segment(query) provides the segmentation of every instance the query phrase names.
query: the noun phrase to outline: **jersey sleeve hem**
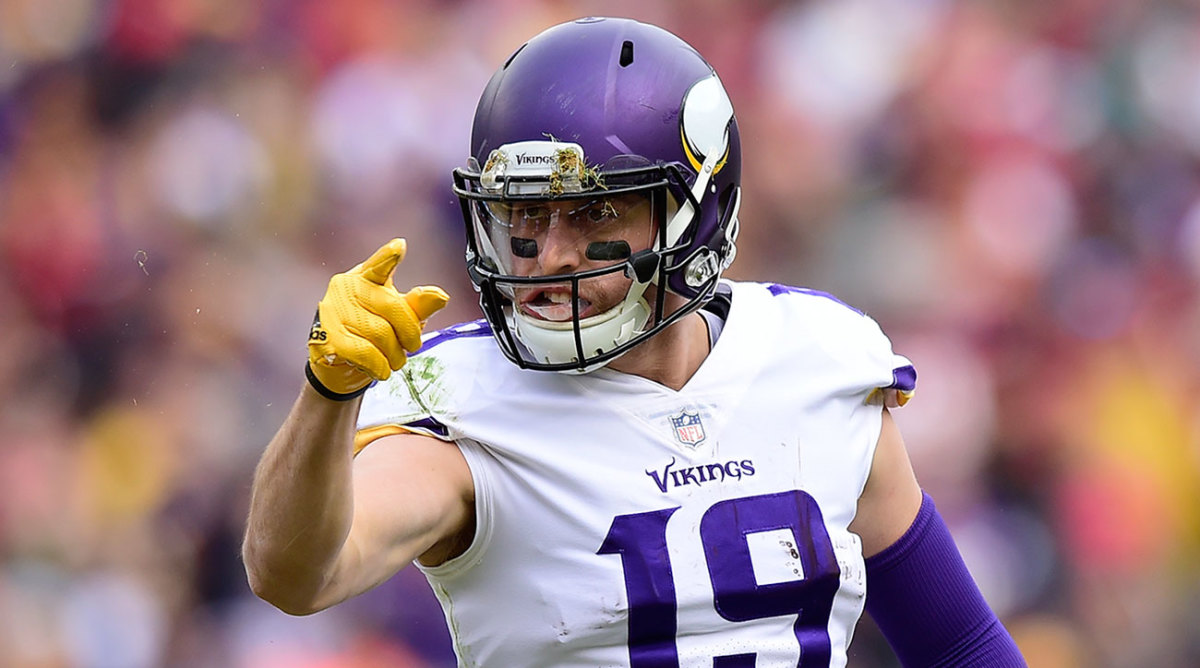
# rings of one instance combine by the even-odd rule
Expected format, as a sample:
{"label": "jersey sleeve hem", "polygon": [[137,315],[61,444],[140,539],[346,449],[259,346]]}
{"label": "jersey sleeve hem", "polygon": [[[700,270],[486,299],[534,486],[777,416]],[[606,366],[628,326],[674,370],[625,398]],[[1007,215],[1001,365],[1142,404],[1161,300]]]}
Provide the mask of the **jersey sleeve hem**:
{"label": "jersey sleeve hem", "polygon": [[387,436],[410,433],[407,429],[399,425],[393,424],[384,424],[358,430],[354,435],[353,444],[353,455],[356,456],[369,445],[375,441]]}
{"label": "jersey sleeve hem", "polygon": [[356,456],[366,447],[375,441],[386,436],[409,433],[434,437],[440,440],[447,441],[452,440],[446,427],[432,418],[428,418],[406,424],[387,423],[361,428],[356,431],[353,439],[354,445],[352,453]]}
{"label": "jersey sleeve hem", "polygon": [[443,579],[457,577],[475,566],[482,558],[491,540],[493,525],[493,508],[491,484],[487,473],[486,454],[479,444],[468,439],[454,441],[464,456],[472,476],[475,493],[475,515],[476,525],[475,534],[470,545],[462,554],[436,566],[426,566],[417,561],[412,562],[419,570],[429,576]]}
{"label": "jersey sleeve hem", "polygon": [[[856,482],[856,490],[855,499],[861,497],[870,477],[879,443],[883,430],[883,413],[885,407],[881,406],[878,411],[872,411],[867,429],[869,441],[865,453],[865,466],[862,470],[862,474]],[[856,509],[854,515],[858,515]]]}

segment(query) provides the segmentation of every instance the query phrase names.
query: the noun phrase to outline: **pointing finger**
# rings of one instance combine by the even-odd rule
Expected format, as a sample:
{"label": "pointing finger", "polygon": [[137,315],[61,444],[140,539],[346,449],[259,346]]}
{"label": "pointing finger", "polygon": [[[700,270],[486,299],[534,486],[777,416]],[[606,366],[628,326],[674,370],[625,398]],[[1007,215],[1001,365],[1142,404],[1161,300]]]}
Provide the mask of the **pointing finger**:
{"label": "pointing finger", "polygon": [[378,285],[385,285],[398,264],[402,261],[406,253],[406,241],[401,238],[394,238],[379,249],[358,267],[362,275],[369,281]]}

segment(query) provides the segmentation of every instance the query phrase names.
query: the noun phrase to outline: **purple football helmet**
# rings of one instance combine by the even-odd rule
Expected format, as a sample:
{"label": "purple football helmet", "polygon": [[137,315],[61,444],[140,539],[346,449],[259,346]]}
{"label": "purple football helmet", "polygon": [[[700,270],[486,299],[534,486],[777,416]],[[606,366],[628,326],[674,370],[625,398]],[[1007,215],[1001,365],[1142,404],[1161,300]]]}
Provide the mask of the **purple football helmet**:
{"label": "purple football helmet", "polygon": [[[690,45],[661,28],[627,19],[588,18],[552,27],[521,46],[493,76],[482,94],[475,116],[468,167],[454,171],[454,190],[460,199],[467,230],[467,267],[503,354],[523,368],[578,372],[599,368],[710,300],[721,274],[735,258],[740,196],[740,142],[731,102],[712,67]],[[682,297],[678,308],[665,306],[668,292]],[[619,295],[607,294],[619,283]]]}

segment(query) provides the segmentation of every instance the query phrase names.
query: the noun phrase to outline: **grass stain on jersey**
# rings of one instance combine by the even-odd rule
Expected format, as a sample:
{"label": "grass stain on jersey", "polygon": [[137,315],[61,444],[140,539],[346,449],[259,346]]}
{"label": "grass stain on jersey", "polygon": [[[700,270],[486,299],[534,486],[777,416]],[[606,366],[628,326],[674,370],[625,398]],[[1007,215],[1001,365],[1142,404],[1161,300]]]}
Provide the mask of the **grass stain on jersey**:
{"label": "grass stain on jersey", "polygon": [[[423,355],[409,358],[400,371],[406,388],[412,401],[423,409],[430,417],[444,412],[449,393],[443,383],[445,368],[440,359],[431,355]],[[400,384],[393,384],[391,389],[394,394],[399,394]]]}

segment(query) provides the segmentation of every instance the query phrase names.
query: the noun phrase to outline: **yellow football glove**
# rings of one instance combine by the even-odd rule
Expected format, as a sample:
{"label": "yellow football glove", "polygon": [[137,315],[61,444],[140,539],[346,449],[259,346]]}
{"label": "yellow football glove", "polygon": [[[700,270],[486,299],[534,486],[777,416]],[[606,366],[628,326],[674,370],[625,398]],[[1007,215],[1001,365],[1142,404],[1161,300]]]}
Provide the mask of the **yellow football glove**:
{"label": "yellow football glove", "polygon": [[368,259],[347,272],[334,275],[331,279],[325,296],[319,303],[308,341],[309,358],[306,375],[316,390],[329,399],[348,400],[363,393],[373,380],[384,380],[406,363],[407,353],[415,352],[421,346],[421,333],[426,320],[448,302],[449,297],[441,288],[434,286],[418,286],[401,295],[394,287],[392,273],[406,253],[406,240],[397,238],[384,245]]}

